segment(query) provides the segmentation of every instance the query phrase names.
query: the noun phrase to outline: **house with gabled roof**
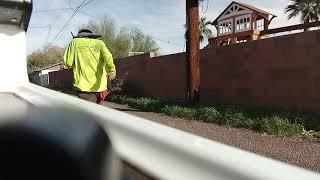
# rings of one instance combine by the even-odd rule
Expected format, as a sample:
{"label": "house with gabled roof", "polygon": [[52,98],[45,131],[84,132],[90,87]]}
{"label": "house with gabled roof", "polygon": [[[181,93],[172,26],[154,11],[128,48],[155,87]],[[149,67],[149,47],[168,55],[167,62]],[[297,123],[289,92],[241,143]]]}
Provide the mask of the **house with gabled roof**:
{"label": "house with gabled roof", "polygon": [[217,37],[209,39],[209,47],[213,47],[226,45],[236,43],[249,41],[267,38],[267,36],[259,36],[261,31],[268,30],[270,24],[273,19],[277,16],[268,12],[258,8],[251,5],[233,1],[211,24],[216,27],[217,33]]}

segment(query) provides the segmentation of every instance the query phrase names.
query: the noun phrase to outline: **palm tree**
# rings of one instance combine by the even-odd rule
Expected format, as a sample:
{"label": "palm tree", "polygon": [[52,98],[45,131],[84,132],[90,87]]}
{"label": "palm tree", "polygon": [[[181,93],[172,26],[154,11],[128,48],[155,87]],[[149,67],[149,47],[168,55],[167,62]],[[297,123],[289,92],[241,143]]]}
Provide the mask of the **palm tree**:
{"label": "palm tree", "polygon": [[[288,5],[285,10],[285,13],[290,13],[288,16],[289,20],[290,19],[294,17],[301,16],[300,18],[303,23],[307,24],[311,21],[317,21],[319,20],[319,16],[320,2],[319,0],[291,0],[292,2],[292,4]],[[303,30],[307,31],[308,29],[307,27]]]}
{"label": "palm tree", "polygon": [[[208,28],[208,25],[212,24],[211,23],[211,22],[206,20],[206,17],[201,17],[200,22],[199,28],[200,30],[200,42],[202,43],[205,38],[209,39],[210,38],[212,37],[212,31]],[[187,25],[184,25],[186,29],[185,35],[185,39],[187,39],[187,35],[188,29]]]}
{"label": "palm tree", "polygon": [[211,25],[211,22],[206,20],[206,17],[202,17],[200,21],[200,41],[201,43],[204,39],[204,37],[208,39],[212,37],[212,32],[208,27],[208,25]]}

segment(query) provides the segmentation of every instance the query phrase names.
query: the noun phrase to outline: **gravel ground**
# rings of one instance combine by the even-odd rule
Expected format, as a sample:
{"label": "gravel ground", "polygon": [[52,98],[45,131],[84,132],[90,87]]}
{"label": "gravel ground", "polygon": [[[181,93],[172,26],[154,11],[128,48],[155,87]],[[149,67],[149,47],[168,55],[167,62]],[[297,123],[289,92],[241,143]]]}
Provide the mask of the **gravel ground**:
{"label": "gravel ground", "polygon": [[264,156],[282,161],[291,164],[315,171],[320,172],[320,142],[306,140],[301,138],[295,138],[285,137],[263,134],[244,129],[230,128],[202,122],[193,121],[170,117],[160,114],[137,111],[125,105],[120,105],[108,102],[105,105],[109,107],[153,121],[191,133],[200,136],[216,141],[232,146],[248,151],[250,151]]}

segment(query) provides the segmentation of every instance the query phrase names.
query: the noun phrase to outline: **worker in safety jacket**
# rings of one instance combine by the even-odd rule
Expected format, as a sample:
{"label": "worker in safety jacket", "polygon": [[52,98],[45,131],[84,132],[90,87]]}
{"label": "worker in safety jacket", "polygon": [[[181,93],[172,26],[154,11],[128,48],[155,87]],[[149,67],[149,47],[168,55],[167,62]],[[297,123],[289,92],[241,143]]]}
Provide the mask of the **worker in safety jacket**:
{"label": "worker in safety jacket", "polygon": [[107,80],[112,81],[116,76],[116,71],[112,55],[108,49],[103,41],[99,39],[102,36],[94,34],[92,31],[85,29],[81,29],[78,33],[74,38],[65,51],[64,58],[64,63],[67,68],[73,68],[74,83],[73,85],[76,90],[78,97],[96,103],[101,104],[110,91],[107,88]]}

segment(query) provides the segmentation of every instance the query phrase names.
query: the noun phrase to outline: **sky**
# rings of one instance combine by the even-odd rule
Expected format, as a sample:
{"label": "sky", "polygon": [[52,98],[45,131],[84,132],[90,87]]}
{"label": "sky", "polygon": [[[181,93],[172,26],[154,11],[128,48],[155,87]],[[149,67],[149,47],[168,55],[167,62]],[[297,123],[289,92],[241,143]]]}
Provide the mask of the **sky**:
{"label": "sky", "polygon": [[[147,34],[161,40],[156,40],[160,48],[160,54],[164,55],[176,53],[184,51],[184,29],[186,9],[185,4],[186,0],[86,0],[84,4],[91,2],[79,11],[86,13],[86,14],[78,12],[74,17],[71,22],[59,36],[56,35],[75,11],[69,9],[65,10],[45,12],[35,12],[37,11],[78,7],[83,0],[33,0],[34,5],[33,8],[34,13],[32,15],[27,34],[27,50],[28,54],[42,48],[52,42],[52,45],[64,47],[70,42],[72,38],[70,32],[76,33],[79,28],[91,20],[95,20],[93,17],[109,16],[115,20],[117,25],[122,26],[137,27]],[[285,7],[290,4],[290,0],[239,0],[238,1],[252,5],[267,11],[278,16],[271,24],[271,28],[285,26],[299,23],[299,18],[288,20],[287,16],[284,12]],[[205,17],[212,22],[233,0],[208,0],[200,6],[200,15]],[[212,31],[216,34],[215,28],[211,27]],[[202,47],[206,45],[207,42],[203,42]]]}

